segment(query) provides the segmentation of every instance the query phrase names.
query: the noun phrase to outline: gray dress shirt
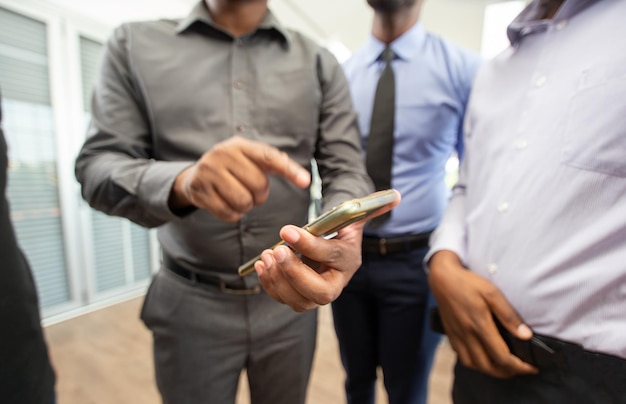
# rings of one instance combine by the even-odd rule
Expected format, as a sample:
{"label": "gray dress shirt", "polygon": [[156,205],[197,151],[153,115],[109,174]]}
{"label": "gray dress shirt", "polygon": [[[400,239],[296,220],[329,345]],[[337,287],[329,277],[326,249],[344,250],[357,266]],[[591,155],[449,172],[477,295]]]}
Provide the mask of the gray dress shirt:
{"label": "gray dress shirt", "polygon": [[100,77],[95,89],[92,107],[93,114],[88,137],[76,161],[76,176],[82,186],[83,197],[95,208],[108,214],[121,216],[148,227],[159,226],[158,235],[164,253],[193,269],[235,273],[238,266],[277,241],[280,227],[286,224],[302,225],[306,222],[310,196],[308,189],[299,189],[281,178],[272,177],[269,199],[235,224],[223,222],[207,211],[197,209],[181,218],[169,210],[167,201],[175,177],[214,145],[236,135],[270,144],[286,152],[303,166],[310,168],[312,157],[317,161],[323,184],[324,206],[329,208],[344,200],[368,194],[373,189],[364,167],[355,113],[352,109],[348,86],[340,66],[329,52],[301,34],[284,28],[269,11],[257,30],[236,39],[214,24],[204,3],[200,1],[186,19],[179,21],[165,20],[124,24],[115,31],[106,47]]}

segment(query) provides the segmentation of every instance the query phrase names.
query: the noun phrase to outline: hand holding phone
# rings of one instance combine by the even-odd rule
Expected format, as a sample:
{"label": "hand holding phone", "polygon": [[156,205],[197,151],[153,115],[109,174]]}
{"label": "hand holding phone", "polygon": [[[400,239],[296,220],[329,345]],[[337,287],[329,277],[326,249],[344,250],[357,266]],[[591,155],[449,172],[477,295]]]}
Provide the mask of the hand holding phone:
{"label": "hand holding phone", "polygon": [[[351,224],[368,218],[377,211],[386,206],[395,202],[398,198],[397,192],[392,189],[375,192],[367,196],[346,201],[319,216],[315,220],[302,227],[314,236],[326,237],[330,238],[339,230]],[[238,268],[238,272],[240,276],[246,276],[254,271],[254,263],[260,259],[260,254]],[[272,249],[285,243],[283,240],[271,247]]]}

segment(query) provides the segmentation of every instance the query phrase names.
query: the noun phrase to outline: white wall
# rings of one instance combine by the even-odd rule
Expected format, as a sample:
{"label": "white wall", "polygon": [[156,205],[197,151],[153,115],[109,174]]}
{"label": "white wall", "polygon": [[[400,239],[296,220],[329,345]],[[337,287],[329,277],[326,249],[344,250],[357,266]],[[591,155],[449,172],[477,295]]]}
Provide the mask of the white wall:
{"label": "white wall", "polygon": [[[322,43],[333,41],[339,41],[352,51],[362,44],[369,32],[373,13],[365,0],[270,0],[269,5],[284,24],[297,29]],[[181,17],[187,14],[197,0],[11,0],[17,2],[39,5],[43,8],[67,9],[110,27],[117,25],[123,21]],[[483,20],[485,5],[501,2],[497,0],[426,0],[423,12],[422,19],[426,28],[468,48],[479,51],[482,43]]]}
{"label": "white wall", "polygon": [[[353,50],[362,44],[370,30],[373,12],[365,0],[270,0],[270,5],[286,24],[293,26],[314,37],[323,41],[338,40],[345,44],[348,49]],[[502,0],[426,0],[421,18],[426,28],[452,41],[475,51],[481,51],[484,12],[487,5],[502,2]]]}
{"label": "white wall", "polygon": [[491,0],[426,0],[423,12],[422,20],[426,29],[439,34],[444,37],[460,45],[479,52],[482,40],[483,19],[485,6],[497,1]]}
{"label": "white wall", "polygon": [[[295,27],[307,34],[323,42],[334,40],[341,41],[348,49],[353,50],[362,44],[370,30],[373,13],[365,0],[270,0],[270,6],[279,16],[284,23]],[[485,6],[502,0],[426,0],[421,19],[427,29],[443,36],[450,40],[475,51],[480,51],[482,41],[483,21]]]}

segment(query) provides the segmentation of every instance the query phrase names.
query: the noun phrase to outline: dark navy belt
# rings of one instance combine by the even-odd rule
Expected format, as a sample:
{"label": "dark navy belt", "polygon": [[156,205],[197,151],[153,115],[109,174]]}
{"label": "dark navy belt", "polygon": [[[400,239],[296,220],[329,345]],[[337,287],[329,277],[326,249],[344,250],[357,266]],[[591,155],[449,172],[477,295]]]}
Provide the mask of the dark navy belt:
{"label": "dark navy belt", "polygon": [[370,236],[364,236],[362,244],[362,252],[370,254],[386,255],[404,252],[409,252],[428,247],[431,231],[414,235],[402,236],[398,237],[382,238]]}

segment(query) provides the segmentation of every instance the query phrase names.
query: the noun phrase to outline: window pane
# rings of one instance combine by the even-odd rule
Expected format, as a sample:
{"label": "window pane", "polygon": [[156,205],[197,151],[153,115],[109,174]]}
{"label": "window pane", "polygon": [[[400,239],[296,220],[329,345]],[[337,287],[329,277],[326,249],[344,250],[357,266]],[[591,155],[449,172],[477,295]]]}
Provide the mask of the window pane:
{"label": "window pane", "polygon": [[122,219],[110,217],[97,211],[93,211],[91,217],[92,217],[94,262],[96,274],[96,291],[101,292],[126,285],[125,264],[124,250],[125,248],[124,240],[122,236]]}
{"label": "window pane", "polygon": [[150,244],[147,230],[146,229],[135,224],[131,223],[130,227],[132,243],[132,251],[133,273],[134,281],[138,281],[148,279],[151,273],[151,267]]}
{"label": "window pane", "polygon": [[83,96],[83,103],[84,111],[91,113],[91,98],[93,87],[96,81],[99,68],[100,60],[103,49],[103,45],[100,43],[80,36],[81,65]]}
{"label": "window pane", "polygon": [[12,217],[18,240],[32,267],[40,296],[40,305],[45,308],[69,301],[68,283],[59,198],[57,164],[53,114],[50,103],[46,27],[43,23],[0,8],[0,85],[3,97],[3,124],[8,145],[9,162],[7,195],[11,205]]}

